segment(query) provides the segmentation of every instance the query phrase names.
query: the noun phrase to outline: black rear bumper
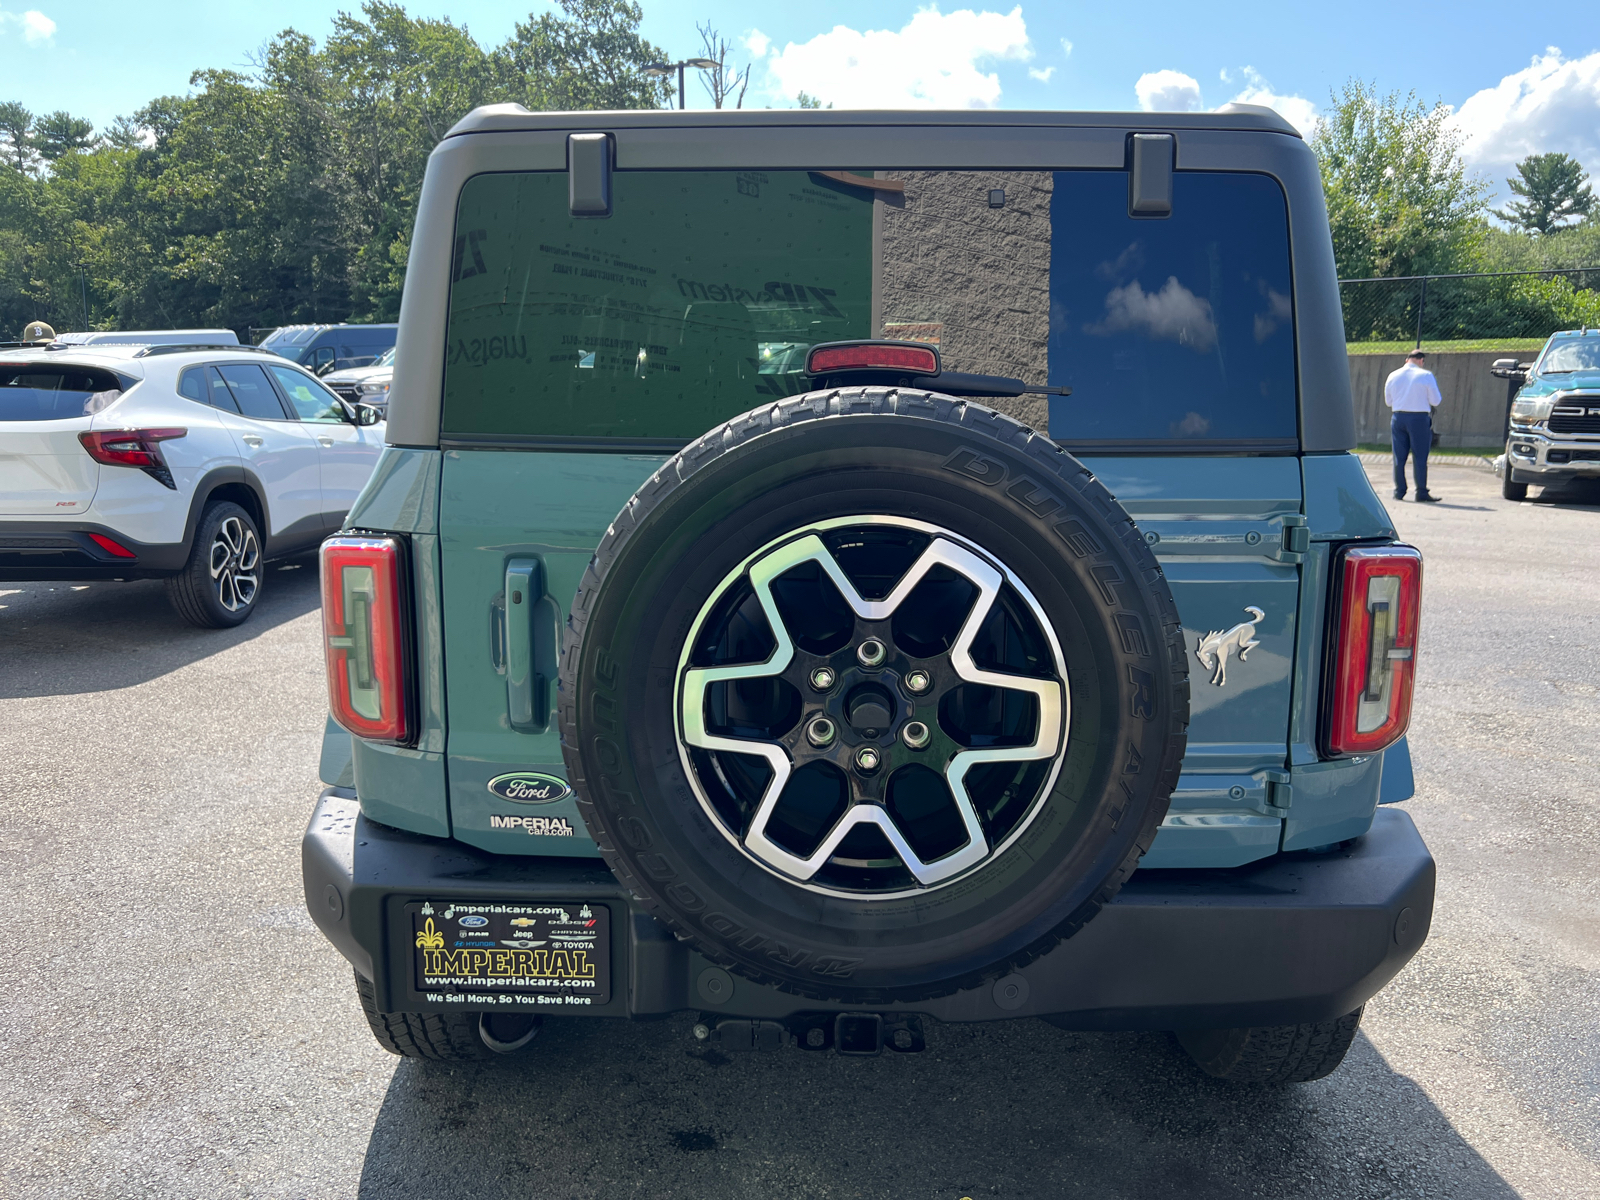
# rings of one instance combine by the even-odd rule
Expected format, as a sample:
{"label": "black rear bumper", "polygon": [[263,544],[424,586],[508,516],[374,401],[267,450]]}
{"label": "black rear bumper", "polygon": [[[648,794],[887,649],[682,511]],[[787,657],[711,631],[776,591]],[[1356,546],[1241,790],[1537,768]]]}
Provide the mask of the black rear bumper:
{"label": "black rear bumper", "polygon": [[[58,522],[0,520],[0,582],[41,581],[85,581],[168,577],[182,570],[188,560],[188,543],[154,544],[140,542],[106,526],[90,523],[66,526]],[[115,555],[91,539],[91,532],[105,535],[135,555],[131,559]]]}
{"label": "black rear bumper", "polygon": [[[1043,1015],[1068,1028],[1099,1030],[1226,1028],[1328,1020],[1352,1011],[1387,984],[1423,944],[1432,918],[1435,863],[1407,814],[1388,807],[1377,812],[1371,831],[1343,851],[1319,856],[1290,853],[1231,870],[1140,871],[1083,931],[1023,969],[1003,983],[880,1010],[915,1012],[953,1023]],[[303,872],[309,913],[331,942],[376,987],[378,1006],[385,1011],[440,1011],[412,990],[404,904],[422,899],[568,901],[610,906],[612,935],[611,1001],[570,1015],[643,1017],[690,1010],[775,1020],[858,1007],[796,997],[726,975],[677,940],[635,903],[600,860],[498,856],[452,841],[409,834],[365,820],[349,790],[325,790],[302,841]]]}

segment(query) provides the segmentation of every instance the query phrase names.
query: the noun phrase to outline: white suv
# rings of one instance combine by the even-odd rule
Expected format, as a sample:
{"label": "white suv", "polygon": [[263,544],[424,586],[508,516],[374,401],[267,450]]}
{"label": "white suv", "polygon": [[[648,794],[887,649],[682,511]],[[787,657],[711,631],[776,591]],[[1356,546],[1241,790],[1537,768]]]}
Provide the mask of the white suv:
{"label": "white suv", "polygon": [[370,475],[383,445],[384,429],[376,409],[349,405],[300,368],[262,350],[218,346],[55,346],[0,353],[0,581],[166,578],[170,600],[186,621],[213,628],[245,621],[259,596],[265,560],[311,550],[340,524]]}

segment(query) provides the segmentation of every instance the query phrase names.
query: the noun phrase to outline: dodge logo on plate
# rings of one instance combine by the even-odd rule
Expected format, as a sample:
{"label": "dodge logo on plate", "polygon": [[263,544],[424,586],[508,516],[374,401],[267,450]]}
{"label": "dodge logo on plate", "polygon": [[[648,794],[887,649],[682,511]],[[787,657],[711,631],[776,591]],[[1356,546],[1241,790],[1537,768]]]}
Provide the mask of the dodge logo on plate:
{"label": "dodge logo on plate", "polygon": [[543,804],[555,802],[572,794],[571,789],[566,782],[558,777],[538,772],[524,772],[505,773],[488,781],[487,787],[490,792],[509,801],[528,804]]}

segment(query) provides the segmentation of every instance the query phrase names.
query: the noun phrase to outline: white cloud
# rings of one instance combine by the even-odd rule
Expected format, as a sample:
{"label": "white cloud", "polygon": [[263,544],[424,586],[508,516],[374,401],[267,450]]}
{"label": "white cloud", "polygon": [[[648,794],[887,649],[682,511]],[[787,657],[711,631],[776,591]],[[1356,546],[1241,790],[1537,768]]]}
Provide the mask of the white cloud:
{"label": "white cloud", "polygon": [[757,29],[752,29],[743,39],[744,46],[752,56],[759,59],[765,57],[771,45],[771,41],[769,37]]}
{"label": "white cloud", "polygon": [[1085,332],[1095,336],[1125,331],[1139,331],[1154,339],[1174,341],[1203,354],[1208,353],[1215,343],[1217,330],[1210,303],[1179,283],[1174,276],[1170,276],[1159,291],[1145,293],[1137,279],[1112,290],[1105,298],[1106,313],[1103,321],[1085,326]]}
{"label": "white cloud", "polygon": [[1565,59],[1558,48],[1550,47],[1522,70],[1505,76],[1497,85],[1476,92],[1460,106],[1451,121],[1464,137],[1463,154],[1469,164],[1487,173],[1503,196],[1505,176],[1512,174],[1516,162],[1532,153],[1562,152],[1572,155],[1592,173],[1600,173],[1600,50],[1576,59]]}
{"label": "white cloud", "polygon": [[1054,65],[1041,69],[1030,68],[1028,71],[1029,76],[1034,79],[1041,82],[1048,83],[1055,69]]}
{"label": "white cloud", "polygon": [[773,50],[766,63],[775,102],[790,102],[802,90],[840,108],[984,108],[997,106],[1002,91],[998,75],[978,68],[1001,60],[1028,61],[1033,55],[1020,5],[1005,14],[965,9],[942,15],[934,6],[918,11],[901,30],[868,30],[863,32],[841,25],[806,42],[786,44],[781,51]]}
{"label": "white cloud", "polygon": [[1065,57],[1070,57],[1073,51],[1073,42],[1063,37],[1060,41]]}
{"label": "white cloud", "polygon": [[50,41],[57,30],[57,25],[53,20],[38,10],[28,10],[19,14],[0,11],[0,32],[4,32],[8,27],[15,25],[20,28],[25,42],[30,45]]}
{"label": "white cloud", "polygon": [[1274,109],[1292,125],[1307,139],[1314,136],[1320,123],[1317,106],[1311,101],[1298,95],[1276,93],[1258,71],[1247,65],[1242,71],[1247,87],[1233,98],[1234,102],[1261,105]]}
{"label": "white cloud", "polygon": [[1202,103],[1198,81],[1178,71],[1165,69],[1141,75],[1134,86],[1141,110],[1149,112],[1195,111],[1201,108]]}
{"label": "white cloud", "polygon": [[1219,78],[1222,83],[1227,84],[1232,82],[1232,80],[1227,69],[1223,67],[1219,72]]}

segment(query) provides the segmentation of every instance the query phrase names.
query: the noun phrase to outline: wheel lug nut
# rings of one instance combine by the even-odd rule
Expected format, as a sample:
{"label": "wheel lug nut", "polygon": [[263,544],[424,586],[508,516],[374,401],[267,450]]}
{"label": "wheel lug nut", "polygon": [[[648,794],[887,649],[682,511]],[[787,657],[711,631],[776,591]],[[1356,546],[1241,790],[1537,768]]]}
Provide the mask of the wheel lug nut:
{"label": "wheel lug nut", "polygon": [[869,638],[862,642],[857,650],[858,661],[865,667],[872,668],[881,665],[887,657],[887,650],[882,642],[874,638]]}
{"label": "wheel lug nut", "polygon": [[914,750],[921,750],[929,744],[931,737],[931,733],[928,726],[921,722],[913,721],[904,726],[902,730],[902,738],[907,746]]}
{"label": "wheel lug nut", "polygon": [[932,683],[931,677],[925,671],[917,670],[907,675],[904,682],[908,690],[915,694],[922,694],[930,688]]}
{"label": "wheel lug nut", "polygon": [[880,764],[881,759],[878,750],[870,746],[864,746],[857,751],[855,758],[857,766],[862,770],[868,772],[875,771]]}
{"label": "wheel lug nut", "polygon": [[819,748],[823,748],[831,744],[835,739],[837,730],[833,721],[826,717],[818,716],[809,723],[806,729],[806,737],[811,744]]}
{"label": "wheel lug nut", "polygon": [[810,680],[812,687],[819,691],[825,691],[831,688],[835,682],[835,674],[829,667],[818,667],[811,673]]}

